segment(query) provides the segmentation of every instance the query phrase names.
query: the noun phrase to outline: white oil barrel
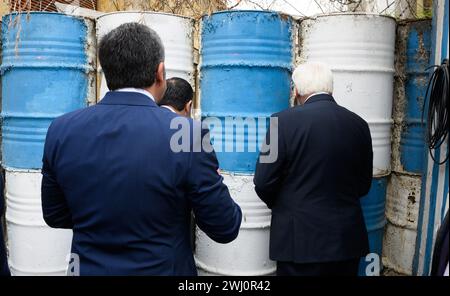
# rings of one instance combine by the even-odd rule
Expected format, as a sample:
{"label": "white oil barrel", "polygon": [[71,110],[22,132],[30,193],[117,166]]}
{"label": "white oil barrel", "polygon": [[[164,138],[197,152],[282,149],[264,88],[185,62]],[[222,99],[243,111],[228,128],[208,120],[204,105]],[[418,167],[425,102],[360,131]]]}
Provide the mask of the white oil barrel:
{"label": "white oil barrel", "polygon": [[53,229],[47,226],[43,218],[41,203],[41,184],[42,176],[40,171],[16,171],[6,170],[5,174],[6,200],[7,207],[6,210],[7,244],[9,256],[8,260],[12,275],[21,276],[61,276],[66,275],[71,246],[72,236],[72,230]]}
{"label": "white oil barrel", "polygon": [[196,232],[196,247],[195,258],[196,264],[199,269],[199,275],[245,276],[261,276],[274,274],[276,270],[276,265],[274,261],[269,260],[269,234],[271,219],[271,211],[261,201],[254,190],[253,180],[253,176],[235,175],[225,173],[221,173],[224,178],[224,182],[228,187],[231,196],[240,206],[243,210],[243,216],[240,231],[237,239],[229,244],[218,244],[211,240],[205,233],[198,229]]}
{"label": "white oil barrel", "polygon": [[339,104],[356,113],[369,123],[373,141],[374,159],[374,176],[381,176],[390,173],[391,153],[391,134],[393,95],[394,61],[396,26],[395,19],[384,16],[369,14],[340,14],[322,15],[315,18],[305,20],[301,22],[300,43],[300,62],[322,62],[327,64],[331,67],[334,74],[334,97]]}
{"label": "white oil barrel", "polygon": [[421,187],[422,181],[420,176],[408,175],[401,173],[393,173],[391,176],[386,202],[386,215],[387,221],[383,244],[383,266],[400,274],[407,275],[412,275],[417,235],[417,229],[419,217],[419,209],[421,193]]}
{"label": "white oil barrel", "polygon": [[[151,12],[114,12],[99,17],[97,21],[97,36],[98,44],[103,36],[122,24],[132,22],[137,22],[145,25],[157,32],[161,39],[165,48],[165,56],[166,78],[179,77],[189,81],[195,90],[195,78],[193,50],[193,36],[194,20],[190,18],[171,14]],[[98,100],[102,100],[108,89],[101,67],[100,63],[98,63],[98,83],[100,88],[98,92]]]}

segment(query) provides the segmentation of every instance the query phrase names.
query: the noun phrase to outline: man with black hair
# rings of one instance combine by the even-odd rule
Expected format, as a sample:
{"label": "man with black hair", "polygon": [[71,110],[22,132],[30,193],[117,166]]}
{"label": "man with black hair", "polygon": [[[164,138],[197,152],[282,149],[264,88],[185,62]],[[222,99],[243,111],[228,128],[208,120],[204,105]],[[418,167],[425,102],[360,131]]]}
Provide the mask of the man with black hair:
{"label": "man with black hair", "polygon": [[[73,229],[72,257],[76,259],[71,266],[79,275],[154,275],[191,276],[197,273],[190,243],[190,215],[192,209],[197,224],[210,238],[219,243],[232,242],[238,235],[242,214],[240,208],[232,199],[222,177],[217,172],[218,164],[214,151],[207,149],[194,150],[192,146],[198,146],[197,140],[190,136],[199,125],[191,119],[181,117],[156,105],[162,98],[166,89],[164,62],[164,48],[158,35],[148,27],[137,23],[128,23],[118,27],[103,37],[99,45],[99,58],[110,92],[95,106],[72,112],[54,120],[48,130],[43,157],[42,204],[44,219],[50,227]],[[175,151],[171,139],[180,132],[171,128],[172,123],[181,119],[188,123],[187,150]]]}
{"label": "man with black hair", "polygon": [[159,103],[159,106],[166,108],[173,112],[186,117],[190,117],[194,93],[192,88],[188,81],[178,77],[167,79],[167,88],[165,94],[162,99]]}

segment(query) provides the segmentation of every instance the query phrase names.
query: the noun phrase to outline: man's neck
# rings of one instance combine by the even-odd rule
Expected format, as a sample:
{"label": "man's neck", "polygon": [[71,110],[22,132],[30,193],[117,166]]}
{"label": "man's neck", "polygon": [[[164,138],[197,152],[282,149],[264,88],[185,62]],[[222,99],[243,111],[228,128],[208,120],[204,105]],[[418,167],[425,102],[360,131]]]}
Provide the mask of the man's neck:
{"label": "man's neck", "polygon": [[155,101],[155,99],[152,93],[147,90],[148,89],[135,88],[129,87],[131,88],[122,88],[115,91],[118,92],[133,92],[140,93],[147,96],[148,97],[154,101]]}
{"label": "man's neck", "polygon": [[318,95],[331,95],[327,92],[317,92],[306,96],[306,98],[303,102],[302,105],[304,104],[311,98]]}

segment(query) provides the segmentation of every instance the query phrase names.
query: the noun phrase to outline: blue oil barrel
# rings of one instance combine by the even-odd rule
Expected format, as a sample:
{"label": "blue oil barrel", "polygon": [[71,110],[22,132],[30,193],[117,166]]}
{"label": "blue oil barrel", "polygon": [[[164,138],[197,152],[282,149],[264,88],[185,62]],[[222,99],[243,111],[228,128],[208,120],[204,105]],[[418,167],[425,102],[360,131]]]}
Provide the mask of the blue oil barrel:
{"label": "blue oil barrel", "polygon": [[408,172],[419,173],[423,172],[423,165],[425,138],[424,126],[421,121],[423,106],[429,75],[429,65],[431,46],[431,20],[422,20],[405,23],[407,34],[405,76],[404,78],[405,96],[404,122],[400,142],[400,160],[404,170]]}
{"label": "blue oil barrel", "polygon": [[[372,185],[370,191],[367,196],[366,196],[361,199],[361,203],[364,217],[369,238],[370,252],[378,255],[381,272],[381,264],[384,228],[386,223],[385,210],[385,205],[388,181],[388,177],[382,177],[380,178],[373,178]],[[359,274],[363,276],[366,275],[366,267],[373,261],[366,262],[366,258],[362,258],[360,266],[360,270]]]}
{"label": "blue oil barrel", "polygon": [[47,130],[53,119],[65,113],[88,106],[88,102],[95,102],[95,51],[94,24],[90,20],[54,13],[31,12],[27,14],[13,14],[4,16],[2,24],[2,47],[3,51],[1,68],[2,82],[2,102],[3,138],[2,145],[3,167],[15,169],[40,169],[42,165],[42,157],[43,147]]}
{"label": "blue oil barrel", "polygon": [[201,36],[201,67],[200,86],[202,117],[208,119],[214,118],[216,122],[209,125],[211,132],[211,137],[218,159],[220,168],[225,171],[240,173],[253,173],[261,144],[264,140],[270,115],[289,107],[293,53],[292,30],[293,26],[291,18],[274,12],[266,11],[226,11],[203,17]]}

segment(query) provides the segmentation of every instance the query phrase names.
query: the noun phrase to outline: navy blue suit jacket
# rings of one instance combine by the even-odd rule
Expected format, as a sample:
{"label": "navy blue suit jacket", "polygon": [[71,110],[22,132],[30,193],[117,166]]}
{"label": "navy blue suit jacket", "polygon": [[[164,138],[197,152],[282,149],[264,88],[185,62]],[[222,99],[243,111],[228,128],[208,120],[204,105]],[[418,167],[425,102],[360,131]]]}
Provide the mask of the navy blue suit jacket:
{"label": "navy blue suit jacket", "polygon": [[[144,94],[129,92],[109,92],[98,105],[70,113],[56,119],[49,128],[46,140],[43,159],[42,204],[45,222],[51,227],[73,229],[72,252],[80,256],[80,275],[197,275],[190,242],[190,215],[193,210],[197,224],[209,237],[220,243],[228,243],[237,237],[242,217],[240,208],[232,199],[218,172],[218,163],[214,152],[193,151],[193,145],[201,141],[200,137],[193,137],[193,130],[200,128],[200,123],[185,119],[159,106]],[[188,122],[188,136],[186,152],[173,152],[170,145],[171,140],[182,129],[170,129],[171,121],[176,118]]]}
{"label": "navy blue suit jacket", "polygon": [[272,210],[272,217],[270,247],[270,256],[272,260],[300,263],[312,263],[342,261],[359,258],[369,253],[368,237],[360,203],[360,198],[366,195],[370,190],[372,178],[372,166],[373,156],[371,134],[367,123],[357,115],[338,105],[331,95],[317,95],[312,97],[302,106],[298,106],[273,115],[278,119],[278,157],[274,163],[263,163],[258,160],[254,181],[257,194]]}
{"label": "navy blue suit jacket", "polygon": [[0,276],[6,276],[10,275],[9,268],[8,268],[5,244],[3,232],[3,225],[4,203],[4,188],[3,177],[4,176],[0,175]]}

